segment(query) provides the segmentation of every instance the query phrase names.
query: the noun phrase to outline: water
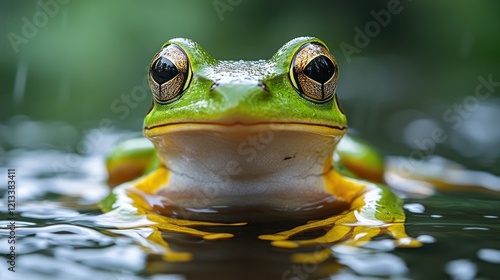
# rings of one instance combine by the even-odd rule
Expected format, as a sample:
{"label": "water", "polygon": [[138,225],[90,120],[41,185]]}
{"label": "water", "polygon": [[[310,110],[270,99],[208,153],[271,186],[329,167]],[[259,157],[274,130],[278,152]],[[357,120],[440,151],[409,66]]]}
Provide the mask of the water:
{"label": "water", "polygon": [[[361,248],[337,245],[330,248],[313,246],[299,249],[305,252],[319,253],[326,248],[333,257],[319,264],[313,258],[307,263],[294,263],[290,261],[291,254],[298,251],[272,247],[269,242],[257,239],[258,233],[265,231],[270,233],[290,228],[290,223],[252,224],[243,227],[199,228],[208,231],[231,232],[236,237],[220,240],[206,240],[177,233],[164,233],[163,238],[168,241],[170,248],[160,246],[148,237],[152,230],[140,220],[118,221],[100,211],[97,203],[110,192],[105,184],[106,176],[103,161],[105,149],[99,149],[87,157],[49,149],[3,151],[0,173],[0,213],[0,279],[500,279],[500,194],[492,191],[439,191],[428,197],[404,199],[407,217],[406,228],[409,235],[423,241],[424,247],[410,249],[394,248],[388,239],[378,238]],[[14,215],[9,215],[7,199],[7,168],[15,168],[16,184],[16,202]],[[195,258],[188,262],[170,262],[163,259],[163,254],[170,249],[179,252],[191,252]],[[9,242],[11,218],[15,218],[15,272],[9,271]],[[116,135],[110,135],[105,139],[116,139]]]}

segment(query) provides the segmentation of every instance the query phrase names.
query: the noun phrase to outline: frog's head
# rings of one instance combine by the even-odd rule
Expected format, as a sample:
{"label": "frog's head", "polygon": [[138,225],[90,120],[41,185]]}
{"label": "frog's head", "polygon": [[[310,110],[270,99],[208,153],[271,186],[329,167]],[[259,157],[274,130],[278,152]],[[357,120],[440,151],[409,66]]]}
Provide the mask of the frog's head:
{"label": "frog's head", "polygon": [[[301,37],[286,43],[270,60],[248,61],[224,61],[216,60],[197,44],[187,39],[173,39],[165,43],[153,58],[149,70],[149,81],[154,100],[153,105],[144,122],[144,135],[154,142],[164,165],[184,179],[174,179],[176,187],[186,185],[199,186],[201,181],[206,186],[212,185],[220,192],[222,181],[240,182],[243,190],[252,178],[258,178],[262,189],[252,186],[252,193],[259,194],[273,192],[261,183],[266,175],[269,181],[280,182],[288,188],[298,185],[297,180],[305,180],[313,175],[323,174],[332,167],[332,154],[336,144],[347,130],[345,116],[339,106],[336,94],[339,73],[336,61],[322,41],[311,37]],[[225,189],[233,195],[238,194],[232,186]],[[310,194],[318,191],[310,189]]]}
{"label": "frog's head", "polygon": [[279,49],[272,59],[255,61],[220,61],[215,59],[199,45],[191,40],[177,38],[166,42],[152,59],[149,70],[149,82],[154,98],[154,103],[144,122],[144,134],[150,138],[163,135],[171,130],[192,128],[191,125],[215,124],[227,126],[261,124],[267,123],[278,125],[290,130],[315,131],[334,136],[342,136],[346,130],[346,118],[340,108],[336,94],[339,73],[336,61],[322,41],[311,37],[301,37],[292,40]]}

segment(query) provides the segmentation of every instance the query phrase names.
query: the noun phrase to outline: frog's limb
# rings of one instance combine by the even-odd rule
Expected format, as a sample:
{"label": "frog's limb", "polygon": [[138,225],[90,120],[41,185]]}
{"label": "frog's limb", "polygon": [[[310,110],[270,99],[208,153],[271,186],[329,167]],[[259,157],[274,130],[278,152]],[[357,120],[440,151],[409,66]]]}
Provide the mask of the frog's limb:
{"label": "frog's limb", "polygon": [[211,240],[229,238],[233,237],[233,234],[202,231],[194,228],[200,226],[240,226],[247,223],[216,223],[173,218],[162,215],[155,208],[146,198],[152,197],[157,189],[168,184],[169,176],[169,171],[161,166],[154,171],[143,177],[132,182],[126,183],[114,189],[110,195],[101,206],[106,213],[107,220],[110,221],[110,226],[115,225],[124,229],[130,228],[146,227],[154,231],[146,238],[162,248],[164,259],[171,261],[187,261],[191,259],[191,255],[187,253],[172,251],[162,235],[163,232],[174,232],[187,234]]}
{"label": "frog's limb", "polygon": [[147,139],[143,137],[138,138],[133,138],[122,141],[111,150],[106,159],[106,165],[109,176],[108,181],[108,185],[113,187],[125,182],[130,181],[150,172],[158,166],[158,159],[153,144]]}
{"label": "frog's limb", "polygon": [[156,222],[156,227],[162,230],[187,234],[194,236],[202,237],[204,239],[210,240],[230,238],[233,237],[233,234],[227,233],[217,233],[202,231],[190,227],[203,226],[239,226],[247,224],[245,223],[233,223],[231,224],[194,221],[178,219],[174,219],[155,214],[148,214],[147,216],[149,220]]}
{"label": "frog's limb", "polygon": [[[258,236],[265,240],[271,240],[274,246],[285,248],[295,248],[303,245],[339,243],[356,246],[361,246],[375,237],[383,234],[387,234],[393,237],[395,246],[406,247],[416,247],[421,246],[420,242],[407,236],[404,226],[405,217],[401,201],[385,186],[342,176],[332,169],[325,177],[327,189],[332,195],[347,202],[351,205],[350,209],[329,218],[308,223],[289,230],[274,234]],[[290,240],[290,238],[302,232],[319,229],[327,230],[324,235],[316,238],[303,240]]]}
{"label": "frog's limb", "polygon": [[[351,231],[351,237],[337,245],[345,245],[358,247],[363,245],[370,241],[372,238],[382,234],[386,234],[390,235],[395,239],[393,243],[394,247],[411,247],[409,248],[419,247],[422,245],[418,240],[408,237],[405,232],[404,225],[399,223],[397,224],[393,224],[383,228],[369,226],[357,226],[353,228],[347,226],[335,226],[335,229],[341,228],[342,233],[342,227],[344,227],[343,232],[347,232]],[[331,242],[320,243],[316,240],[308,243],[310,244],[319,243],[314,252],[296,253],[292,255],[292,261],[299,263],[320,263],[332,256]],[[273,242],[274,245],[278,247],[285,247],[283,246],[279,246]]]}
{"label": "frog's limb", "polygon": [[370,181],[382,183],[384,180],[384,161],[382,155],[371,145],[361,139],[349,135],[345,135],[337,146],[334,159],[335,159],[335,169],[340,171],[343,174],[352,177],[354,176],[365,179]]}
{"label": "frog's limb", "polygon": [[143,198],[142,194],[154,194],[157,189],[168,184],[169,176],[169,171],[163,167],[158,167],[155,171],[140,179],[134,184],[134,188],[129,189],[128,195],[134,201],[134,206],[138,208],[140,212],[145,213],[150,221],[156,222],[156,225],[159,229],[174,232],[184,233],[209,239],[219,239],[232,237],[234,235],[227,233],[214,233],[202,231],[191,228],[191,227],[202,226],[239,226],[247,223],[220,223],[195,221],[173,218],[156,213],[149,202]]}
{"label": "frog's limb", "polygon": [[184,220],[178,220],[164,217],[160,215],[152,214],[148,214],[147,217],[151,221],[156,222],[156,224],[150,227],[154,230],[147,238],[147,240],[158,246],[159,245],[162,249],[160,253],[165,260],[171,262],[183,262],[192,260],[192,254],[185,252],[179,252],[171,249],[167,241],[162,236],[163,231],[183,233],[200,237],[210,240],[229,238],[233,236],[232,234],[224,233],[214,233],[197,230],[189,227],[191,226],[230,226],[241,225],[245,223],[233,224],[214,223],[194,221]]}

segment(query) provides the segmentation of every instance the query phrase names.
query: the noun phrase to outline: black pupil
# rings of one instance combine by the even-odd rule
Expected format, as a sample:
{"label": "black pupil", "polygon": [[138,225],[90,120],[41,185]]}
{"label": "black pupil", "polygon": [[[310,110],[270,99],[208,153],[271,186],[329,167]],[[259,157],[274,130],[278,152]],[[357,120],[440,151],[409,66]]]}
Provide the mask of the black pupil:
{"label": "black pupil", "polygon": [[157,59],[155,63],[152,65],[151,72],[153,78],[158,84],[162,84],[169,81],[170,80],[178,74],[179,72],[176,66],[168,59],[164,57],[162,57]]}
{"label": "black pupil", "polygon": [[304,70],[305,75],[306,75],[317,82],[323,84],[329,80],[333,75],[335,71],[334,66],[331,60],[327,56],[321,55],[312,60],[308,64]]}

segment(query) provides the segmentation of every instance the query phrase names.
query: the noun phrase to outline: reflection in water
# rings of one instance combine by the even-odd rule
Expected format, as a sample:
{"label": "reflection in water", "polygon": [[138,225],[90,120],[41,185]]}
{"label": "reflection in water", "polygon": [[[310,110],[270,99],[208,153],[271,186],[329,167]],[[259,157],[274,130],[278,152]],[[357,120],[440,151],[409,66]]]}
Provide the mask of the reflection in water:
{"label": "reflection in water", "polygon": [[[7,167],[17,166],[19,192],[17,209],[16,234],[17,273],[8,273],[6,260],[8,231],[5,227],[9,221],[0,221],[0,274],[2,279],[69,279],[131,279],[318,279],[330,277],[334,279],[354,279],[362,277],[410,278],[414,279],[451,277],[457,279],[471,279],[478,277],[494,279],[500,259],[500,217],[499,195],[494,193],[484,194],[480,192],[442,192],[434,189],[433,195],[424,198],[406,198],[407,221],[406,226],[409,235],[426,244],[420,249],[396,249],[388,238],[378,238],[359,248],[344,245],[326,246],[313,245],[298,249],[304,252],[313,252],[313,257],[302,263],[292,263],[290,259],[295,250],[274,248],[267,242],[259,240],[257,236],[264,231],[275,232],[289,228],[290,224],[277,220],[271,224],[250,223],[243,227],[198,227],[202,231],[231,233],[235,236],[229,239],[209,240],[172,232],[164,232],[155,236],[154,224],[140,215],[130,215],[128,220],[110,213],[102,213],[96,204],[109,192],[106,186],[102,155],[97,154],[81,157],[78,166],[58,165],[53,163],[64,163],[68,154],[50,150],[29,152],[14,150],[6,153]],[[188,262],[168,262],[163,257],[168,249],[178,252],[192,252],[193,260]],[[3,218],[7,209],[5,195],[5,181],[1,180],[0,209]],[[314,253],[321,255],[325,250],[333,256],[322,263],[314,260]],[[162,244],[161,240],[168,241],[168,248]],[[313,232],[307,238],[319,233]]]}
{"label": "reflection in water", "polygon": [[[454,153],[448,153],[453,157],[462,156],[461,161],[469,166],[473,164],[478,165],[480,169],[484,169],[499,175],[500,141],[500,131],[497,126],[500,118],[500,99],[491,97],[487,102],[476,101],[473,106],[466,106],[459,102],[457,104],[434,108],[435,112],[433,117],[426,113],[415,110],[404,110],[393,113],[388,119],[386,124],[387,132],[395,141],[403,143],[413,150],[403,155],[408,158],[419,159],[444,153],[451,149]],[[462,101],[463,102],[472,98],[470,96]]]}
{"label": "reflection in water", "polygon": [[450,132],[450,143],[454,150],[466,157],[471,158],[476,158],[485,165],[491,165],[497,161],[500,156],[500,129],[498,129],[498,121],[500,118],[500,99],[495,102],[483,103],[478,104],[474,111],[470,112],[463,122]]}

